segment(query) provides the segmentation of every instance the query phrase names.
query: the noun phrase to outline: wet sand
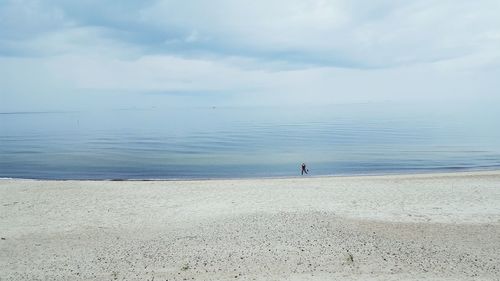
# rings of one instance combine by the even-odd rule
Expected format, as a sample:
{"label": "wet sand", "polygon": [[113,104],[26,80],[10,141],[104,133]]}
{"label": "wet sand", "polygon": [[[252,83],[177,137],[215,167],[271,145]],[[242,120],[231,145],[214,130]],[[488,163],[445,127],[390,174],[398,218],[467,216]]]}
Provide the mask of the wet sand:
{"label": "wet sand", "polygon": [[180,181],[62,181],[0,180],[0,280],[500,280],[500,171],[440,174],[344,177],[312,177],[275,179]]}

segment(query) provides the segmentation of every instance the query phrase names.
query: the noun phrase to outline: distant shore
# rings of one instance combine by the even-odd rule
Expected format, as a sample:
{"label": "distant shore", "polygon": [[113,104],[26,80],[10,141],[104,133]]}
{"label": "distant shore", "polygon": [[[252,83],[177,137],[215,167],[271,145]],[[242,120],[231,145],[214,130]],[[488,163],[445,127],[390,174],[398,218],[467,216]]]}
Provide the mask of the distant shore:
{"label": "distant shore", "polygon": [[464,172],[362,176],[348,175],[276,178],[188,180],[121,180],[117,181],[0,179],[0,280],[334,280],[500,280],[500,171],[468,171]]}

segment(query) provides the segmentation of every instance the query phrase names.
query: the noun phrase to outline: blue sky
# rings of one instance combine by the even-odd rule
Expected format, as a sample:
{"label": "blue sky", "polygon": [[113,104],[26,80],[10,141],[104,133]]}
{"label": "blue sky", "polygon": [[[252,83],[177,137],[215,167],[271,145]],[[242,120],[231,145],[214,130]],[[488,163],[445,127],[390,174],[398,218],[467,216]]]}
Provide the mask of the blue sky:
{"label": "blue sky", "polygon": [[327,1],[319,0],[237,1],[223,0],[201,1],[148,0],[144,1],[66,0],[0,0],[0,111],[73,110],[92,108],[143,108],[168,106],[306,105],[385,101],[440,102],[452,100],[467,101],[500,101],[500,1],[496,0],[431,0],[385,1],[337,0]]}

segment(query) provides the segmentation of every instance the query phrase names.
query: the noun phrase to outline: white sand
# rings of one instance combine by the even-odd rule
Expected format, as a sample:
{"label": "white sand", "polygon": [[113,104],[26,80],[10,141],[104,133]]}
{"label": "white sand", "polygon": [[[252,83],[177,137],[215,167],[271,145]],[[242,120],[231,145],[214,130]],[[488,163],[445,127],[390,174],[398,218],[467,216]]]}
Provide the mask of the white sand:
{"label": "white sand", "polygon": [[385,176],[234,180],[140,182],[0,180],[0,280],[500,280],[500,171],[444,174]]}

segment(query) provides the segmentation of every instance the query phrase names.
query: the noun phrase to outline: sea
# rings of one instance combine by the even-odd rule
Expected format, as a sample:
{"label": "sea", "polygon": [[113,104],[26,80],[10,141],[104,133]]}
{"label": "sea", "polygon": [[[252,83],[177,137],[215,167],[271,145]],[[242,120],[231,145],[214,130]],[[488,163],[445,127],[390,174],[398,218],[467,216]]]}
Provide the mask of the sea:
{"label": "sea", "polygon": [[375,103],[339,104],[319,106],[227,106],[143,108],[93,109],[73,111],[19,112],[0,112],[0,178],[116,180],[199,179],[284,177],[300,176],[300,164],[306,163],[310,176],[368,175],[500,169],[500,109],[493,103],[400,103],[383,102]]}

